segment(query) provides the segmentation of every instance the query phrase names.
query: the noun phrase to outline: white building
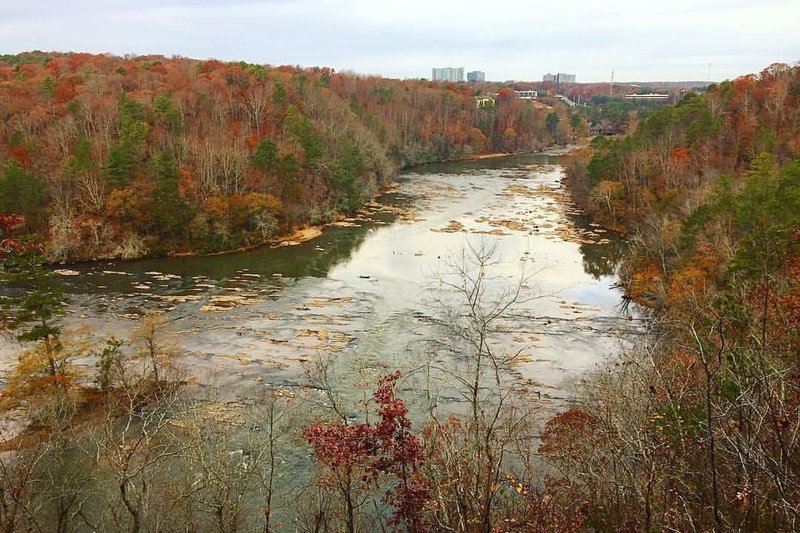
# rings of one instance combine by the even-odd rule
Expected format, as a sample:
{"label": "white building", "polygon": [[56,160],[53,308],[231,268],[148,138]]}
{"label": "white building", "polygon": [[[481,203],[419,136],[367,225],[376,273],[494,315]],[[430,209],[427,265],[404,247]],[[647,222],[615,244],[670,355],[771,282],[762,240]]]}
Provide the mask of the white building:
{"label": "white building", "polygon": [[464,82],[464,67],[458,67],[456,68],[450,67],[444,68],[432,68],[432,81],[439,81]]}
{"label": "white building", "polygon": [[534,90],[522,90],[520,91],[515,91],[515,96],[519,99],[530,100],[534,100],[538,99],[538,91]]}

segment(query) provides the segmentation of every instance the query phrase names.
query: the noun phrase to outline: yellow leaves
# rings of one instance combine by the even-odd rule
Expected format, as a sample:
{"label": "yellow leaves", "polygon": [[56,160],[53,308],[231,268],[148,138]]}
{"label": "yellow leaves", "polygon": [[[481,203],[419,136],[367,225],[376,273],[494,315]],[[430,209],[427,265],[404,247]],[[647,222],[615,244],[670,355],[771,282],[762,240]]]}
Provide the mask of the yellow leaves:
{"label": "yellow leaves", "polygon": [[10,409],[25,404],[32,405],[36,397],[45,398],[57,392],[69,391],[77,387],[79,378],[82,374],[72,361],[90,351],[86,341],[65,334],[58,340],[52,339],[40,341],[33,347],[22,352],[18,358],[18,363],[8,376],[6,388],[0,394],[0,409]]}
{"label": "yellow leaves", "polygon": [[131,186],[121,189],[117,189],[110,192],[105,200],[104,210],[107,217],[113,220],[118,220],[126,222],[135,222],[143,219],[148,194],[139,188]]}
{"label": "yellow leaves", "polygon": [[227,216],[228,204],[226,198],[218,195],[217,196],[213,196],[208,199],[205,204],[205,209],[206,213],[219,219],[223,219]]}
{"label": "yellow leaves", "polygon": [[469,142],[471,146],[481,149],[485,146],[487,142],[487,138],[480,129],[474,127],[469,130],[468,137]]}
{"label": "yellow leaves", "polygon": [[204,207],[207,214],[219,221],[224,222],[232,229],[240,229],[253,225],[258,216],[265,214],[274,214],[280,210],[282,204],[280,200],[274,196],[268,194],[252,192],[244,195],[234,195],[226,197],[219,195],[210,197],[206,202]]}
{"label": "yellow leaves", "polygon": [[175,370],[171,360],[180,353],[178,348],[165,340],[167,321],[162,313],[150,313],[143,318],[141,324],[131,337],[132,342],[136,350],[136,357],[144,361],[146,366],[151,370],[154,382],[159,383],[164,377],[163,372]]}

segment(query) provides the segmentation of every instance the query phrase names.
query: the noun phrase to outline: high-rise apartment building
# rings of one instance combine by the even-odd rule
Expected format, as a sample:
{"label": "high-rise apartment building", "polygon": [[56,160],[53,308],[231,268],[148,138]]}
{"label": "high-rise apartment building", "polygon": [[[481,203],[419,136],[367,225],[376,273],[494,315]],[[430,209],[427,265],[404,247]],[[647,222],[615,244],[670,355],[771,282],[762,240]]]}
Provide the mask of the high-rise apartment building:
{"label": "high-rise apartment building", "polygon": [[464,67],[452,68],[452,67],[445,68],[432,68],[432,81],[443,81],[460,82],[464,81]]}
{"label": "high-rise apartment building", "polygon": [[568,83],[576,83],[576,75],[574,74],[561,73],[553,74],[548,73],[543,76],[543,82]]}
{"label": "high-rise apartment building", "polygon": [[481,71],[473,71],[467,73],[467,81],[470,83],[481,82],[485,81],[485,72]]}

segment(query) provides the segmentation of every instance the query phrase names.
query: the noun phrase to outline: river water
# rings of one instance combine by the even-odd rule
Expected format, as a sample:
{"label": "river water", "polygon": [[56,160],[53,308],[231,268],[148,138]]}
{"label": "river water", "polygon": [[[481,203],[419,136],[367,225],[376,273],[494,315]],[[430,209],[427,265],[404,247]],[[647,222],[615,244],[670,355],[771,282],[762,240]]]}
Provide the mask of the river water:
{"label": "river water", "polygon": [[[304,382],[304,366],[320,357],[333,359],[341,387],[345,389],[396,367],[412,374],[427,357],[445,366],[458,363],[458,351],[443,341],[437,284],[466,247],[496,249],[487,300],[516,284],[524,270],[520,304],[511,307],[496,340],[498,349],[522,352],[511,375],[539,398],[562,400],[567,394],[564,384],[619,350],[621,340],[639,331],[639,319],[621,314],[622,293],[614,287],[614,260],[621,246],[601,230],[584,224],[561,187],[562,170],[557,155],[530,155],[419,167],[401,175],[396,186],[357,217],[326,227],[322,235],[310,241],[224,256],[151,259],[127,262],[106,262],[66,267],[62,272],[72,297],[66,324],[70,328],[85,326],[96,338],[112,335],[126,339],[145,313],[164,312],[170,341],[183,352],[177,363],[193,378],[242,395],[253,387],[271,386],[292,389]],[[17,347],[7,339],[0,355],[9,364]],[[413,397],[417,385],[408,381],[402,394]]]}

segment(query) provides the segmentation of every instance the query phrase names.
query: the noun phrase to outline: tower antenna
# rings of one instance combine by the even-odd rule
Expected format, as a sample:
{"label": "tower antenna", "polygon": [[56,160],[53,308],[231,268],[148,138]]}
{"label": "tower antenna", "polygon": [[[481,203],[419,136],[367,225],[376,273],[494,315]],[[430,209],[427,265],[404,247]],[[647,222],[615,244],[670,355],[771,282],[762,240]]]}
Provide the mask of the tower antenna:
{"label": "tower antenna", "polygon": [[612,96],[613,98],[614,79],[614,71],[612,67],[611,78],[611,80],[609,90],[609,96]]}

